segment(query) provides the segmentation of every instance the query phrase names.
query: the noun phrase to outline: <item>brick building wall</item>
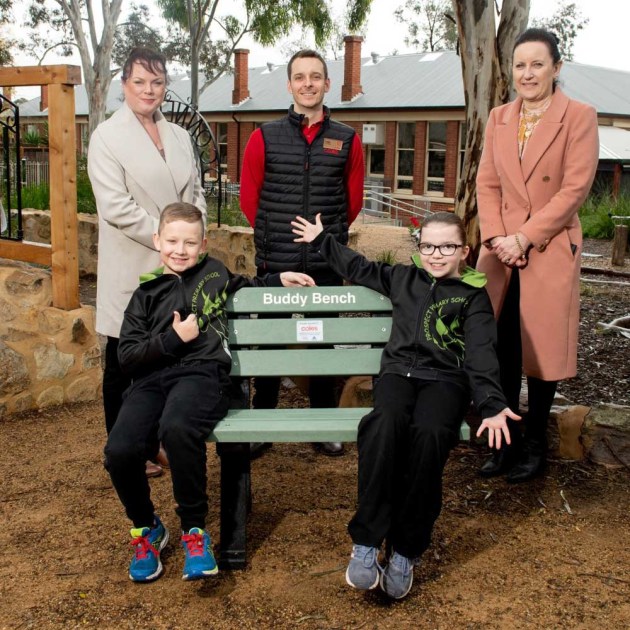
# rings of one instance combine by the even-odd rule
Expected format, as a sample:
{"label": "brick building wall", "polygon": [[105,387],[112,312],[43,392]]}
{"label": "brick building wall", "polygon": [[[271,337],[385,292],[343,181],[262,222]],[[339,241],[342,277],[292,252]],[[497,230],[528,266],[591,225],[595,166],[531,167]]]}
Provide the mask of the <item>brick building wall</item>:
{"label": "brick building wall", "polygon": [[427,132],[427,125],[426,121],[417,121],[415,127],[414,161],[413,180],[413,193],[416,195],[423,195],[425,191],[425,178],[426,156]]}
{"label": "brick building wall", "polygon": [[232,182],[236,182],[239,181],[240,154],[239,156],[240,149],[239,132],[238,124],[231,120],[227,125],[227,179]]}
{"label": "brick building wall", "polygon": [[254,122],[242,122],[240,126],[239,151],[240,149],[239,158],[239,182],[245,148],[250,137],[255,128]]}
{"label": "brick building wall", "polygon": [[[228,121],[228,137],[227,176],[230,182],[238,182],[240,178],[243,156],[246,144],[255,127],[254,122],[242,122]],[[449,120],[447,124],[444,197],[452,198],[456,195],[459,155],[459,121]],[[425,196],[426,191],[425,179],[428,121],[415,121],[413,186],[412,191],[414,196]],[[385,126],[385,149],[383,185],[395,192],[396,180],[397,121],[386,121]],[[453,203],[443,202],[440,197],[430,197],[428,200],[432,211],[446,210],[453,211]],[[354,129],[362,140],[364,121],[342,121]],[[402,210],[398,215],[406,226],[408,223],[408,217]],[[365,161],[367,159],[367,145],[363,145]],[[211,123],[212,130],[216,133],[217,123]],[[403,200],[405,195],[400,195]],[[408,200],[413,203],[413,199]]]}
{"label": "brick building wall", "polygon": [[388,121],[385,128],[385,154],[384,177],[384,186],[390,187],[393,191],[395,184],[396,143],[397,131],[396,122]]}

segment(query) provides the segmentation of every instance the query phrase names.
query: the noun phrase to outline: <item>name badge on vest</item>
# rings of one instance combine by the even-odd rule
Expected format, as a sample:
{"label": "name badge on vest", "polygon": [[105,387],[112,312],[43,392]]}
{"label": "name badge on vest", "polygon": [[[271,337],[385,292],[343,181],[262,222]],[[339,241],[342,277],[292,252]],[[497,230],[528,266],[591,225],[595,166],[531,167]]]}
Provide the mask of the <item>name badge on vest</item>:
{"label": "name badge on vest", "polygon": [[335,139],[328,138],[324,138],[323,145],[324,152],[327,153],[338,154],[342,150],[343,146],[343,141]]}

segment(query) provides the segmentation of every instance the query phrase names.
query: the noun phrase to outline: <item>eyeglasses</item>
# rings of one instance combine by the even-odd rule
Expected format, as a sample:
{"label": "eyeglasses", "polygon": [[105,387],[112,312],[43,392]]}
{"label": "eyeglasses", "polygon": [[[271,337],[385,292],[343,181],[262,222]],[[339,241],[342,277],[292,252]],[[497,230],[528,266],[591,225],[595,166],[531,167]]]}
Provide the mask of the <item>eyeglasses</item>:
{"label": "eyeglasses", "polygon": [[454,255],[458,248],[463,247],[463,245],[459,244],[449,243],[438,245],[434,245],[429,243],[425,243],[421,242],[418,246],[420,252],[424,255],[432,255],[436,249],[444,256],[450,256]]}

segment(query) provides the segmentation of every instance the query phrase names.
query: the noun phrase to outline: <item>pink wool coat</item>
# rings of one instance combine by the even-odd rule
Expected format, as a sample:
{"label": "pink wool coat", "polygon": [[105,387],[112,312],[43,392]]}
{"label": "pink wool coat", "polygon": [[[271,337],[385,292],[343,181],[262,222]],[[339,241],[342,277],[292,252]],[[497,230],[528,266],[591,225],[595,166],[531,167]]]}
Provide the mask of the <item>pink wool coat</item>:
{"label": "pink wool coat", "polygon": [[[492,110],[486,127],[484,147],[477,178],[477,200],[482,243],[496,236],[505,236],[520,232],[532,242],[528,265],[520,271],[520,306],[524,374],[546,380],[559,380],[575,376],[577,371],[577,344],[579,317],[579,277],[582,234],[577,212],[590,190],[597,166],[599,148],[596,110],[591,107],[568,98],[560,89],[556,89],[551,103],[529,140],[521,162],[519,158],[517,136],[521,98]],[[499,261],[495,254],[483,247],[476,267],[488,275],[487,288],[497,317],[501,310],[508,286],[510,269]]]}

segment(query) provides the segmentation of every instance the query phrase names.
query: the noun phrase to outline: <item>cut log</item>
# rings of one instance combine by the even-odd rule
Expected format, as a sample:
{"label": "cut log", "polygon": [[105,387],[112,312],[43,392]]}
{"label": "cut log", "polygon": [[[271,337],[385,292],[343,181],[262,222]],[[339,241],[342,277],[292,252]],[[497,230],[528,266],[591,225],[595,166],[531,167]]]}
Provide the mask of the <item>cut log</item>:
{"label": "cut log", "polygon": [[572,405],[567,407],[561,408],[554,415],[557,423],[558,433],[558,444],[556,455],[563,459],[574,460],[580,460],[584,459],[584,448],[582,443],[581,436],[585,418],[590,411],[590,407],[581,405]]}
{"label": "cut log", "polygon": [[630,469],[630,406],[598,404],[594,406],[586,416],[582,430],[582,443],[587,457],[595,463],[614,468],[626,467]]}

